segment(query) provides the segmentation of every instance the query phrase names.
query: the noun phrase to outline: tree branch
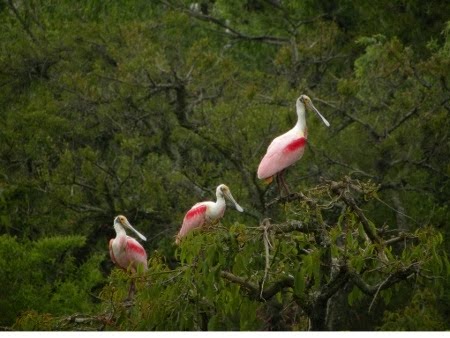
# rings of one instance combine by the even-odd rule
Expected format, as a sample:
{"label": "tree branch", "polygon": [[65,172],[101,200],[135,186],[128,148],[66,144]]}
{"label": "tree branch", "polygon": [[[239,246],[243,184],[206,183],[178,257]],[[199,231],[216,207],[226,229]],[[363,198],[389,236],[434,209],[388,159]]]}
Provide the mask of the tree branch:
{"label": "tree branch", "polygon": [[[317,225],[312,226],[309,224],[304,224],[303,222],[295,220],[289,220],[285,222],[278,224],[270,224],[268,228],[268,230],[269,230],[276,234],[288,233],[291,232],[296,231],[304,233],[312,233],[317,232],[321,230]],[[262,231],[265,228],[261,227],[260,227]]]}
{"label": "tree branch", "polygon": [[359,192],[364,193],[359,187],[348,181],[346,182],[331,182],[330,185],[331,191],[340,196],[340,197],[349,208],[354,211],[362,225],[364,230],[371,242],[377,244],[376,249],[378,253],[380,259],[387,263],[388,259],[384,251],[384,242],[382,238],[377,234],[376,230],[370,224],[363,212],[358,206],[356,202],[352,196],[348,194],[350,187],[354,189]]}
{"label": "tree branch", "polygon": [[407,239],[416,239],[419,237],[410,234],[404,233],[399,233],[401,234],[397,237],[392,238],[385,241],[384,244],[387,246],[400,242]]}
{"label": "tree branch", "polygon": [[418,107],[415,107],[407,113],[395,124],[388,130],[386,131],[385,136],[385,137],[391,133],[399,127],[412,116],[418,112]]}
{"label": "tree branch", "polygon": [[26,23],[20,15],[12,0],[8,0],[7,2],[9,7],[21,25],[24,30],[31,39],[35,44],[37,43],[37,39],[36,38]]}
{"label": "tree branch", "polygon": [[348,280],[350,276],[349,277],[348,271],[346,266],[342,266],[337,274],[326,284],[321,288],[320,293],[318,297],[318,299],[323,301],[327,300],[333,296],[338,290],[342,288],[342,287]]}
{"label": "tree branch", "polygon": [[250,36],[240,32],[221,20],[212,16],[193,10],[188,9],[184,8],[177,8],[171,4],[167,1],[164,1],[165,4],[173,8],[179,9],[185,12],[191,16],[202,21],[209,22],[214,24],[222,28],[229,34],[236,38],[246,40],[255,41],[259,41],[271,44],[281,45],[289,43],[289,39],[284,37],[280,37],[264,35],[258,36]]}
{"label": "tree branch", "polygon": [[378,244],[383,245],[383,241],[377,234],[375,230],[371,226],[368,220],[362,211],[358,206],[355,201],[353,197],[348,194],[343,188],[341,182],[331,182],[330,186],[332,191],[336,194],[338,194],[345,204],[353,210],[362,224],[364,229],[368,236],[371,241]]}
{"label": "tree branch", "polygon": [[221,277],[231,282],[239,285],[246,290],[251,298],[255,300],[263,302],[270,299],[282,290],[289,287],[293,287],[294,283],[294,278],[289,276],[283,278],[275,282],[269,287],[265,289],[261,292],[259,286],[248,281],[243,278],[226,271],[221,271],[220,273]]}
{"label": "tree branch", "polygon": [[363,121],[347,112],[346,111],[342,111],[344,115],[351,119],[351,120],[360,124],[366,128],[377,142],[381,140],[382,136],[369,124],[368,123]]}
{"label": "tree branch", "polygon": [[406,279],[412,273],[418,273],[420,265],[416,262],[400,269],[391,274],[383,281],[375,285],[371,285],[366,283],[361,276],[354,271],[350,270],[348,272],[350,280],[364,293],[368,295],[374,295],[378,292],[382,290],[386,289],[397,283]]}

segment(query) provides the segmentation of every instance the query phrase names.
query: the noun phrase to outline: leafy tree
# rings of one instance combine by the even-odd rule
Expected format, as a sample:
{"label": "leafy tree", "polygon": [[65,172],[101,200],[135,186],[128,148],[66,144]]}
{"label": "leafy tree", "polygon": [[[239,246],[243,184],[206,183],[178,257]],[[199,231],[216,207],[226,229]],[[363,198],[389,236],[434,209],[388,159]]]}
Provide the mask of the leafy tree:
{"label": "leafy tree", "polygon": [[[163,0],[155,2],[44,1],[38,0],[23,2],[0,0],[0,105],[0,233],[7,249],[1,251],[0,260],[14,268],[13,275],[19,277],[22,266],[35,273],[22,284],[7,284],[8,300],[2,325],[11,326],[20,312],[15,329],[89,328],[116,329],[246,329],[307,329],[310,321],[313,329],[447,329],[448,305],[446,289],[449,210],[448,126],[449,96],[449,5],[445,2],[381,1],[376,5],[362,1],[199,1]],[[309,139],[304,158],[288,172],[287,179],[296,195],[280,201],[275,187],[260,183],[254,173],[266,147],[275,136],[291,128],[295,120],[294,101],[305,92],[333,125],[329,130],[308,113]],[[145,245],[152,264],[132,309],[120,303],[128,276],[114,269],[107,255],[107,240],[113,236],[112,219],[122,213],[150,239]],[[221,229],[190,236],[180,249],[173,246],[174,236],[188,207],[199,200],[212,198],[216,185],[226,183],[245,210],[244,215],[228,210]],[[275,229],[296,224],[315,226],[312,232],[298,228],[284,236]],[[262,284],[276,292],[264,302],[260,294]],[[64,271],[63,276],[46,279],[49,261],[53,271]],[[416,277],[413,296],[403,273]],[[314,297],[318,291],[327,294],[320,307]],[[32,267],[26,260],[28,251],[35,252]],[[172,322],[156,322],[165,313]],[[90,294],[100,293],[101,305]],[[290,319],[283,315],[289,310],[296,314]],[[338,285],[331,295],[326,286]],[[57,289],[54,303],[49,291]],[[357,324],[351,314],[363,317]]]}

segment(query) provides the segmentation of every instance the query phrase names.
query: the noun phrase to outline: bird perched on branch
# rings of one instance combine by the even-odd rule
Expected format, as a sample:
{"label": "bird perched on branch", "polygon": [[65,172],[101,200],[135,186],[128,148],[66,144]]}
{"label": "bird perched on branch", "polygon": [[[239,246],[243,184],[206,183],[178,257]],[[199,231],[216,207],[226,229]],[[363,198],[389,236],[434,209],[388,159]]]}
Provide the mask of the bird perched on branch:
{"label": "bird perched on branch", "polygon": [[[140,269],[147,271],[147,255],[145,250],[139,242],[133,238],[127,235],[125,229],[129,229],[136,233],[142,240],[146,241],[146,237],[137,231],[129,222],[125,216],[121,215],[115,217],[113,225],[117,236],[109,241],[109,250],[112,261],[119,267],[127,271],[129,270],[134,274]],[[135,291],[135,284],[133,279],[130,285],[129,293],[127,299],[131,299]]]}
{"label": "bird perched on branch", "polygon": [[274,139],[269,146],[265,155],[259,165],[257,173],[258,178],[266,180],[268,183],[272,182],[274,176],[275,176],[281,196],[281,188],[284,188],[285,192],[289,195],[289,189],[285,181],[284,176],[285,169],[299,160],[303,155],[308,135],[306,126],[305,111],[307,107],[319,115],[327,127],[330,127],[329,123],[314,106],[310,98],[305,95],[301,95],[296,102],[296,107],[298,119],[296,125],[290,130]]}
{"label": "bird perched on branch", "polygon": [[229,188],[224,184],[222,184],[217,187],[216,192],[217,202],[208,201],[197,203],[186,213],[180,230],[176,238],[176,244],[179,244],[181,239],[185,236],[192,230],[214,222],[223,217],[226,208],[225,197],[233,203],[239,212],[243,212],[243,208],[236,202],[231,193]]}

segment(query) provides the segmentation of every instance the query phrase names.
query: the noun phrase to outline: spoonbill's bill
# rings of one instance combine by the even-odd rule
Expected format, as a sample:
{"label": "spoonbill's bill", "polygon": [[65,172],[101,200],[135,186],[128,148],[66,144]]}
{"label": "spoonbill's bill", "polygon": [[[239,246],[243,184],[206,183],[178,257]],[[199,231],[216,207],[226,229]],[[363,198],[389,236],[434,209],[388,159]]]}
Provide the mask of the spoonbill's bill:
{"label": "spoonbill's bill", "polygon": [[223,217],[226,207],[225,197],[231,201],[239,212],[243,212],[243,208],[236,202],[231,193],[229,188],[224,184],[222,184],[217,187],[216,192],[217,202],[208,201],[197,203],[186,213],[180,230],[176,238],[176,244],[179,244],[181,239],[189,232],[194,229],[213,223]]}
{"label": "spoonbill's bill", "polygon": [[[142,240],[146,241],[146,237],[137,231],[129,222],[125,216],[121,215],[114,218],[114,228],[117,236],[109,241],[109,250],[112,261],[119,267],[125,270],[129,269],[133,274],[137,271],[139,266],[142,266],[143,271],[147,271],[147,255],[145,250],[141,244],[138,241],[131,237],[126,235],[126,228],[130,229],[138,235]],[[135,290],[134,279],[132,280],[130,286],[128,297],[130,300]]]}
{"label": "spoonbill's bill", "polygon": [[275,175],[281,194],[281,186],[283,186],[287,194],[289,194],[289,190],[284,179],[283,175],[286,168],[292,165],[303,156],[304,151],[307,140],[307,130],[305,116],[305,109],[308,108],[317,113],[327,127],[331,126],[328,122],[315,107],[309,97],[305,95],[301,95],[296,102],[296,107],[298,119],[296,125],[290,130],[274,139],[269,146],[265,155],[259,165],[257,173],[258,178],[266,180],[270,183]]}

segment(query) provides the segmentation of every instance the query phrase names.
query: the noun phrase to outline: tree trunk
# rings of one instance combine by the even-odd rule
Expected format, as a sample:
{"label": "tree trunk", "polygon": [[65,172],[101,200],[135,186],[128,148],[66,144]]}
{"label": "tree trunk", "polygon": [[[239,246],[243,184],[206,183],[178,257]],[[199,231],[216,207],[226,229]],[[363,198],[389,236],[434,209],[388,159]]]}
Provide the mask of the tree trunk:
{"label": "tree trunk", "polygon": [[327,320],[326,321],[327,313],[327,305],[328,301],[317,300],[313,306],[312,309],[310,319],[310,331],[327,331],[328,329],[326,324]]}

